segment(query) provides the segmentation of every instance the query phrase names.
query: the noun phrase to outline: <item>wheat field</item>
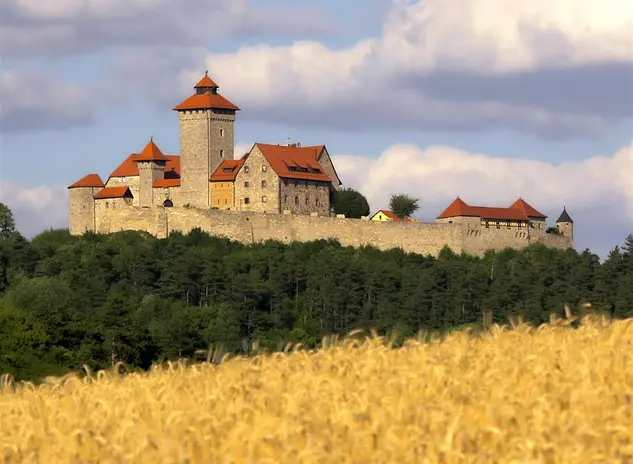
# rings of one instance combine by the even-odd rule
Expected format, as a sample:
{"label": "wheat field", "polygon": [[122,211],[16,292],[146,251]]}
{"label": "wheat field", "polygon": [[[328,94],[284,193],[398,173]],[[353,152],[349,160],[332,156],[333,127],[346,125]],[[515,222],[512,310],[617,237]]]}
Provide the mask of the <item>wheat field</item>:
{"label": "wheat field", "polygon": [[5,385],[0,392],[0,463],[459,463],[582,463],[633,462],[633,319],[616,322],[595,318],[585,319],[577,330],[560,321],[537,329],[520,324],[513,327],[493,326],[488,332],[475,336],[460,331],[440,340],[408,341],[403,348],[393,349],[379,337],[351,337],[317,351],[297,350],[251,358],[226,359],[221,364],[171,365],[154,368],[150,373],[121,375],[114,372],[54,379],[36,387],[31,384]]}

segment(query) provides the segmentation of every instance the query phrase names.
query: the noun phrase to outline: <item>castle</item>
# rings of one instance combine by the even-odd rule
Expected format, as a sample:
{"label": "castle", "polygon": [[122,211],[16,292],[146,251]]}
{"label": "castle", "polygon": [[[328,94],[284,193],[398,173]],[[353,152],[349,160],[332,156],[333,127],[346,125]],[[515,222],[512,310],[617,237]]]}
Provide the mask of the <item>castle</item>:
{"label": "castle", "polygon": [[455,251],[482,255],[487,249],[518,248],[537,242],[558,248],[573,248],[573,222],[564,208],[554,228],[547,229],[545,216],[520,198],[507,208],[471,206],[458,197],[433,223],[397,219],[391,212],[382,210],[370,217],[352,219],[333,214],[331,202],[334,193],[342,184],[325,145],[310,146],[255,143],[249,152],[236,158],[234,152],[234,124],[238,107],[218,93],[219,86],[206,74],[195,86],[194,94],[173,108],[178,114],[180,129],[180,155],[164,155],[152,138],[141,152],[130,154],[110,175],[105,183],[98,174],[89,174],[69,186],[69,230],[74,236],[87,232],[108,233],[123,230],[144,230],[158,237],[165,237],[175,230],[187,232],[197,227],[210,233],[249,243],[269,239],[285,242],[333,238],[352,246],[372,245],[383,250],[398,247],[407,251],[436,255],[446,244]]}

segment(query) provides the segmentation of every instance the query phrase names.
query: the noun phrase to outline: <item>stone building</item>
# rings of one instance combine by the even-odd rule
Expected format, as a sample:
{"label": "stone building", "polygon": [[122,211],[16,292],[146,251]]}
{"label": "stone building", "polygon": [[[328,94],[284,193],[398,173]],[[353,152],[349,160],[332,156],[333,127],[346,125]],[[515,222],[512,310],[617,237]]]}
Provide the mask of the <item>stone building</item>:
{"label": "stone building", "polygon": [[178,114],[180,130],[180,155],[164,155],[152,138],[141,152],[130,154],[110,175],[105,184],[97,174],[91,174],[70,185],[70,230],[73,235],[95,230],[99,212],[106,209],[128,206],[145,208],[160,207],[185,207],[278,213],[289,211],[296,214],[329,216],[331,192],[340,187],[341,183],[326,147],[322,145],[318,146],[255,144],[250,151],[239,159],[234,159],[234,128],[236,112],[241,110],[218,92],[219,86],[206,74],[194,87],[195,93],[173,108]]}
{"label": "stone building", "polygon": [[110,174],[105,183],[98,174],[90,174],[69,186],[69,228],[72,235],[88,232],[107,233],[123,230],[143,230],[163,238],[176,229],[186,233],[197,226],[211,233],[246,242],[271,239],[287,242],[331,238],[352,246],[373,245],[382,249],[397,247],[410,251],[435,254],[446,244],[457,252],[482,253],[488,249],[523,246],[537,242],[560,248],[573,247],[573,222],[564,208],[554,230],[546,229],[546,217],[521,199],[506,208],[472,206],[457,198],[432,224],[412,220],[397,220],[389,211],[381,210],[371,218],[349,219],[332,214],[331,197],[342,184],[325,145],[303,146],[297,143],[275,144],[255,143],[246,154],[234,157],[235,121],[238,107],[220,94],[218,85],[206,74],[194,87],[194,93],[172,109],[179,115],[180,154],[164,154],[151,137],[141,152],[131,153]]}
{"label": "stone building", "polygon": [[[520,198],[508,207],[498,207],[476,206],[469,205],[458,197],[435,219],[439,223],[452,223],[465,224],[486,229],[502,229],[524,231],[526,235],[543,235],[549,233],[546,227],[547,216],[537,210],[527,203],[524,199]],[[556,223],[557,233],[573,238],[573,222],[564,208],[563,212]]]}

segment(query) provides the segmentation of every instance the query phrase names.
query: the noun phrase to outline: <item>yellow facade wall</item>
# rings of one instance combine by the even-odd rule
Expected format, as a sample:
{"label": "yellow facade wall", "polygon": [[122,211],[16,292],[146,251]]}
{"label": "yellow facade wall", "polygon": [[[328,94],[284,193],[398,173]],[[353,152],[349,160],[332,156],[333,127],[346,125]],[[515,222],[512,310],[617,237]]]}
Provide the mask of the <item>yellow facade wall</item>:
{"label": "yellow facade wall", "polygon": [[235,208],[234,194],[235,190],[235,183],[231,181],[214,181],[210,183],[210,196],[211,194],[210,203],[212,208],[217,208],[223,210],[234,210]]}

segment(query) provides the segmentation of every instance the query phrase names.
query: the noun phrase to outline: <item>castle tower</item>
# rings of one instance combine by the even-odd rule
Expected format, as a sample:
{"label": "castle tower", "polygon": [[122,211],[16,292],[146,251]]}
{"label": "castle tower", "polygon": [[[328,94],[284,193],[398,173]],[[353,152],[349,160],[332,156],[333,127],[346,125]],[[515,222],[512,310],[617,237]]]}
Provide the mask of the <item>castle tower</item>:
{"label": "castle tower", "polygon": [[573,221],[568,213],[567,213],[565,206],[563,210],[556,222],[556,227],[564,236],[569,237],[573,242]]}
{"label": "castle tower", "polygon": [[210,177],[224,160],[234,160],[234,129],[235,115],[239,108],[218,93],[218,86],[205,71],[205,75],[195,87],[195,93],[173,109],[179,112],[180,132],[181,187],[182,203],[193,207],[210,208]]}
{"label": "castle tower", "polygon": [[96,231],[95,201],[93,196],[105,186],[99,175],[95,174],[89,174],[68,187],[69,191],[69,231],[71,235],[81,235],[88,231],[92,232]]}
{"label": "castle tower", "polygon": [[152,137],[149,142],[140,154],[134,161],[137,165],[139,173],[139,206],[144,207],[151,207],[153,204],[153,185],[156,180],[160,179],[164,179],[164,172],[166,163],[168,159],[161,151],[153,141]]}

